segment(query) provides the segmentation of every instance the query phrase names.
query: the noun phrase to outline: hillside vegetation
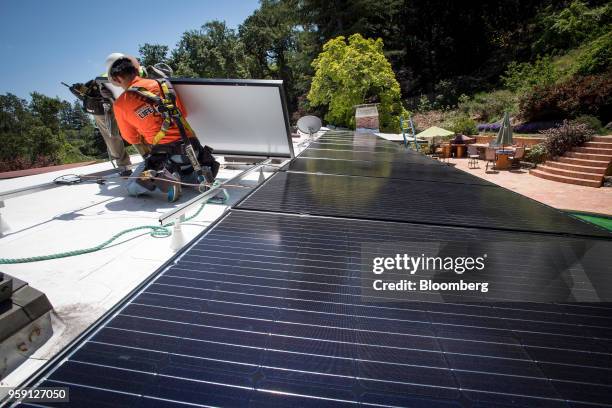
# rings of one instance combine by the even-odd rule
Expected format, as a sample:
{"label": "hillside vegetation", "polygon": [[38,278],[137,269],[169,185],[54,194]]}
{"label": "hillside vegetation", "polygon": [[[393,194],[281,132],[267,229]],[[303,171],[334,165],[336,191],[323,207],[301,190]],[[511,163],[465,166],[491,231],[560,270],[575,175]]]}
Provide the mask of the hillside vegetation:
{"label": "hillside vegetation", "polygon": [[[383,130],[397,131],[397,116],[407,110],[413,113],[418,129],[434,124],[468,134],[494,127],[505,111],[509,111],[520,132],[536,132],[567,119],[578,119],[600,132],[612,120],[611,97],[612,1],[505,0],[481,2],[462,2],[445,0],[261,0],[259,8],[236,28],[228,27],[224,21],[207,21],[199,29],[184,31],[177,44],[140,44],[140,59],[145,66],[164,61],[174,68],[176,76],[230,78],[268,78],[284,80],[292,122],[305,113],[320,115],[333,125],[352,126],[352,105],[361,102],[381,102]],[[26,101],[9,94],[0,96],[0,137],[8,142],[0,145],[1,168],[6,169],[105,157],[104,144],[94,133],[91,120],[70,103],[35,93]],[[342,42],[350,49],[352,36],[357,34],[363,39],[348,58],[325,55],[325,48]]]}

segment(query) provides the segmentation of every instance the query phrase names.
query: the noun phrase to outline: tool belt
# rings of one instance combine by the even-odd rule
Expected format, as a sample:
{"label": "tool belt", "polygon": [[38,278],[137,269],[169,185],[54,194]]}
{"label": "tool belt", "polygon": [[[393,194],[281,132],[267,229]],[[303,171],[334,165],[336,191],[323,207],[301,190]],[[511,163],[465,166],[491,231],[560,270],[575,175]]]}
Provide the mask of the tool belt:
{"label": "tool belt", "polygon": [[[165,168],[171,173],[177,173],[183,176],[191,174],[194,170],[186,153],[185,149],[185,145],[182,141],[178,141],[167,144],[161,144],[153,145],[150,154],[146,159],[145,164],[145,170],[152,170],[161,171]],[[212,154],[213,150],[210,146],[202,146],[197,138],[190,138],[191,145],[193,146],[207,182],[212,183],[216,177],[220,166]]]}
{"label": "tool belt", "polygon": [[[183,175],[195,172],[202,188],[207,189],[215,180],[220,165],[212,155],[212,148],[206,146],[202,147],[193,130],[183,116],[176,103],[176,95],[170,82],[164,78],[156,80],[160,90],[160,96],[143,87],[129,87],[126,92],[131,92],[151,105],[162,118],[162,123],[160,129],[153,138],[152,154],[147,160],[146,166],[168,169],[172,174]],[[172,125],[177,126],[182,141],[168,144],[160,144]]]}

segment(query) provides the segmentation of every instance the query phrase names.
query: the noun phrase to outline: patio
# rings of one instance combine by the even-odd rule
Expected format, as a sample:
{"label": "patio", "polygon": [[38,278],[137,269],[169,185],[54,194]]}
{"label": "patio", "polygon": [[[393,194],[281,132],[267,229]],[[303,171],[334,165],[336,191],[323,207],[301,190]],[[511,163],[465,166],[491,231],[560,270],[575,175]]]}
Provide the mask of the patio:
{"label": "patio", "polygon": [[490,169],[485,173],[485,161],[480,159],[477,168],[468,168],[468,158],[452,158],[448,160],[449,164],[460,170],[464,171],[538,201],[558,209],[612,215],[612,188],[595,188],[562,183],[539,178],[529,175],[528,169],[523,169],[496,171]]}

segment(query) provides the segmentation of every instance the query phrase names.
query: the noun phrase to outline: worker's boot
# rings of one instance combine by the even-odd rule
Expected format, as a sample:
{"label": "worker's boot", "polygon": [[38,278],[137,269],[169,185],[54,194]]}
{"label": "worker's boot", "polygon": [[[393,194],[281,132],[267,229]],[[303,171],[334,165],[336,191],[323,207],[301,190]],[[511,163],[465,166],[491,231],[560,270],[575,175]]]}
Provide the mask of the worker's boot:
{"label": "worker's boot", "polygon": [[126,166],[120,166],[116,169],[118,170],[118,175],[121,177],[128,177],[132,175],[132,170],[130,169]]}
{"label": "worker's boot", "polygon": [[173,185],[168,188],[167,197],[168,202],[177,202],[181,195],[181,190],[180,185],[176,184],[174,185]]}
{"label": "worker's boot", "polygon": [[168,186],[167,197],[168,202],[175,202],[179,200],[182,194],[182,185],[178,183],[181,179],[179,173],[176,172],[171,174],[172,180],[177,182],[170,182]]}

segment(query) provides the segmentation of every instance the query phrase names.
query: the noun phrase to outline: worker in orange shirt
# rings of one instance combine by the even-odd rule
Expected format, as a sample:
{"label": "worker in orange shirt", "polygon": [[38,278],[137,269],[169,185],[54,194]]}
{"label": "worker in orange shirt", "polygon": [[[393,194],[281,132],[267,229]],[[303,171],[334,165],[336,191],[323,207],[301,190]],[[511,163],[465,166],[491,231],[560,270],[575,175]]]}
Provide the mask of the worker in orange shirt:
{"label": "worker in orange shirt", "polygon": [[[128,193],[135,196],[161,190],[166,195],[169,202],[177,201],[181,193],[181,182],[192,183],[212,183],[219,169],[219,165],[214,158],[210,147],[201,145],[186,121],[187,113],[179,98],[172,93],[175,105],[166,105],[162,100],[168,101],[172,91],[168,89],[169,84],[142,78],[138,74],[138,69],[132,57],[122,56],[108,63],[108,77],[112,84],[122,87],[124,91],[116,100],[113,107],[117,123],[122,137],[129,143],[135,144],[143,142],[151,146],[151,153],[135,170],[127,185]],[[171,121],[162,115],[168,106],[174,107]],[[177,125],[178,120],[184,129],[184,136]],[[195,155],[191,160],[188,155],[191,148]],[[151,177],[142,177],[145,173],[155,175]],[[194,167],[199,167],[197,175]]]}

